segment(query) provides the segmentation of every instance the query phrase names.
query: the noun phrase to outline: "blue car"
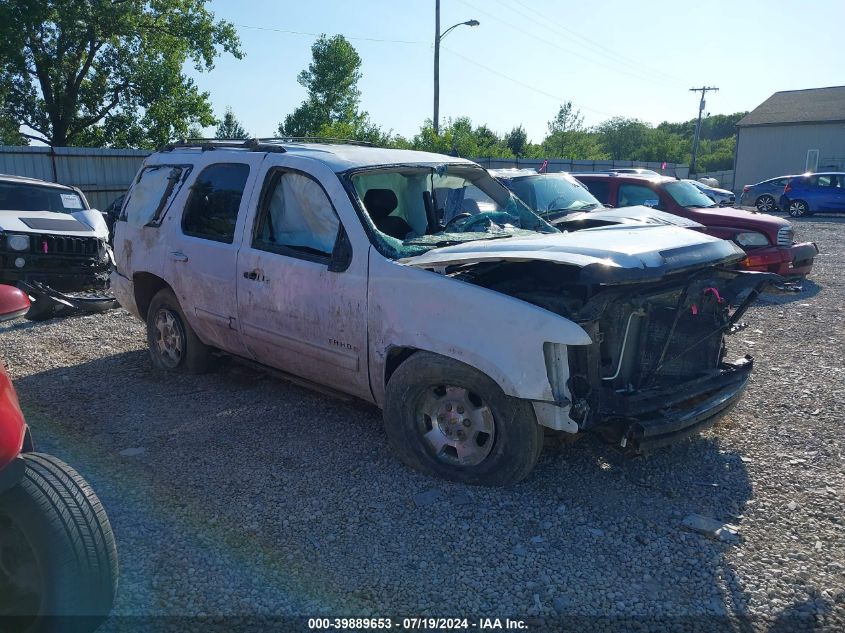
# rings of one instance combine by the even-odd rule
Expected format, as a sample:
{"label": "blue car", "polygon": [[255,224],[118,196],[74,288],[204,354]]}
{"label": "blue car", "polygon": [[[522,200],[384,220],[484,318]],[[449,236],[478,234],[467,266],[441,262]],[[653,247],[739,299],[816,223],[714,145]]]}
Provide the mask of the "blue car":
{"label": "blue car", "polygon": [[845,172],[823,172],[790,177],[780,198],[779,203],[780,208],[794,217],[806,216],[818,212],[845,212]]}

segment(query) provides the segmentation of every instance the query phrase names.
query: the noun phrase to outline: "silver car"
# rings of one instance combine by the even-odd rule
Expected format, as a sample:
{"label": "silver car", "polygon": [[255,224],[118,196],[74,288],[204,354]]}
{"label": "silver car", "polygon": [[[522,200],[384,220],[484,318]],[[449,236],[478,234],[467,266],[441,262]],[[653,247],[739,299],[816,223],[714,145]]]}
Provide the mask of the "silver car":
{"label": "silver car", "polygon": [[792,176],[783,176],[775,178],[769,179],[752,185],[744,185],[740,200],[741,206],[755,206],[760,212],[767,213],[772,213],[778,211],[778,201],[783,192],[785,186]]}
{"label": "silver car", "polygon": [[728,190],[708,185],[699,181],[688,179],[684,179],[684,182],[687,182],[693,185],[697,188],[706,196],[715,203],[721,206],[733,206],[735,202],[735,197],[734,193]]}

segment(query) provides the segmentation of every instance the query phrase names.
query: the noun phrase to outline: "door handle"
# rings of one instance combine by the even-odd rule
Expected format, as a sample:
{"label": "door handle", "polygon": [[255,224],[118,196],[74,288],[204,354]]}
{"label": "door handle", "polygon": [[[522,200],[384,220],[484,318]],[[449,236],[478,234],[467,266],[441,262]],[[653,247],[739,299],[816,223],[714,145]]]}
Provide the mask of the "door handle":
{"label": "door handle", "polygon": [[179,262],[187,262],[189,258],[188,257],[188,256],[181,252],[171,252],[171,256],[174,261]]}
{"label": "door handle", "polygon": [[255,270],[251,271],[244,271],[243,274],[244,278],[255,281],[258,280],[258,272]]}

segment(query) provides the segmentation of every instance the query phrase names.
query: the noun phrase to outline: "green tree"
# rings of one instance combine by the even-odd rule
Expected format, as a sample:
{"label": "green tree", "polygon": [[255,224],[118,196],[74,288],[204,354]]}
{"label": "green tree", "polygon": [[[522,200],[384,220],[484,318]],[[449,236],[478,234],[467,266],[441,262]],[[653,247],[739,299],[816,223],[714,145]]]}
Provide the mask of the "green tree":
{"label": "green tree", "polygon": [[306,100],[290,114],[286,116],[284,120],[279,126],[279,133],[283,136],[317,136],[323,126],[338,123],[355,125],[367,117],[366,113],[358,113],[360,94],[356,84],[361,77],[361,58],[353,46],[341,35],[336,35],[329,38],[323,35],[312,46],[312,60],[308,67],[298,75],[298,83],[309,91]]}
{"label": "green tree", "polygon": [[6,88],[5,115],[35,131],[32,137],[55,146],[101,143],[115,145],[127,143],[152,146],[185,134],[192,121],[211,126],[214,121],[207,93],[200,92],[194,82],[183,73],[183,65],[190,60],[198,71],[209,70],[222,50],[240,58],[239,40],[232,24],[216,20],[203,0],[4,0],[0,5],[0,84]]}
{"label": "green tree", "polygon": [[615,160],[644,160],[640,156],[643,147],[647,145],[651,129],[649,125],[637,119],[621,117],[614,117],[597,126],[596,130],[599,134],[601,143],[609,158]]}
{"label": "green tree", "polygon": [[249,135],[235,116],[231,108],[227,106],[223,119],[219,122],[216,133],[217,138],[226,139],[248,139]]}
{"label": "green tree", "polygon": [[519,125],[506,134],[504,138],[505,143],[515,157],[521,157],[525,156],[528,149],[528,136],[523,126]]}
{"label": "green tree", "polygon": [[545,155],[551,157],[584,160],[595,160],[602,159],[607,157],[596,135],[584,128],[583,117],[578,109],[573,106],[572,102],[567,102],[561,105],[555,117],[548,124],[549,135],[543,140],[542,147]]}

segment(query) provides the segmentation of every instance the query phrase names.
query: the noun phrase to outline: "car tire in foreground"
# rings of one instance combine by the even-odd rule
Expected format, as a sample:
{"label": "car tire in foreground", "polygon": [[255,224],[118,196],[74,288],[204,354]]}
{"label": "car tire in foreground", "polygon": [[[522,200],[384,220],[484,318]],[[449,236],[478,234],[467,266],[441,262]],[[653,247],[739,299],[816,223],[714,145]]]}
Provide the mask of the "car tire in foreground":
{"label": "car tire in foreground", "polygon": [[760,213],[771,213],[777,210],[777,203],[773,196],[765,194],[755,200],[755,206]]}
{"label": "car tire in foreground", "polygon": [[416,352],[395,370],[387,385],[384,415],[386,432],[390,446],[406,464],[427,474],[463,483],[494,486],[508,485],[524,479],[536,465],[543,446],[543,431],[537,422],[530,404],[507,396],[491,378],[466,364],[430,352]]}
{"label": "car tire in foreground", "polygon": [[801,200],[793,200],[789,202],[787,210],[790,216],[795,217],[802,217],[810,215],[809,206],[805,201]]}
{"label": "car tire in foreground", "polygon": [[201,342],[187,321],[174,292],[169,288],[162,288],[152,299],[147,314],[147,339],[153,365],[159,369],[189,373],[204,373],[211,368],[213,359],[210,348]]}
{"label": "car tire in foreground", "polygon": [[38,453],[25,453],[21,457],[24,463],[23,480],[0,495],[0,628],[7,633],[92,632],[108,616],[115,598],[118,579],[118,561],[115,541],[109,521],[99,499],[87,483],[74,469],[55,457]]}

